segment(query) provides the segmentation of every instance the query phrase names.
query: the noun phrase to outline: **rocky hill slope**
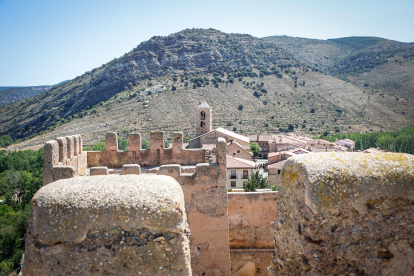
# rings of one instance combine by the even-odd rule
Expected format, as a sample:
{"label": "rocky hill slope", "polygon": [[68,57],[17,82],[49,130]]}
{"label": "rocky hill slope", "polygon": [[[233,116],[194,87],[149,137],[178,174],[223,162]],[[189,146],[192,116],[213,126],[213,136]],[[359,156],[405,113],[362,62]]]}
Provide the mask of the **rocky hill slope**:
{"label": "rocky hill slope", "polygon": [[[189,137],[194,135],[195,129],[193,125],[194,109],[201,100],[206,100],[213,108],[214,126],[223,126],[240,133],[271,132],[283,131],[292,125],[296,131],[310,135],[317,135],[326,130],[333,132],[346,132],[399,129],[413,123],[413,99],[409,97],[396,100],[396,96],[380,93],[378,89],[342,80],[310,66],[306,60],[272,42],[265,41],[248,35],[228,34],[215,30],[190,29],[165,37],[153,37],[123,56],[36,96],[0,108],[0,134],[8,134],[16,138],[36,137],[15,147],[35,146],[50,138],[75,133],[83,134],[86,144],[102,139],[107,131],[117,131],[125,134],[131,131],[141,132],[146,138],[151,130],[182,131]],[[326,48],[335,53],[349,50],[349,46],[336,48],[327,43]],[[340,63],[339,59],[326,65],[326,69]]]}
{"label": "rocky hill slope", "polygon": [[263,37],[263,41],[272,42],[276,45],[285,49],[295,57],[299,61],[305,62],[308,66],[344,80],[353,82],[359,86],[369,87],[380,91],[380,94],[385,94],[399,98],[414,99],[414,44],[410,43],[405,43],[374,37],[351,37],[323,40],[290,37],[286,36]]}
{"label": "rocky hill slope", "polygon": [[31,86],[27,87],[0,87],[0,106],[3,106],[11,103],[17,101],[32,97],[46,90],[51,88],[53,86]]}

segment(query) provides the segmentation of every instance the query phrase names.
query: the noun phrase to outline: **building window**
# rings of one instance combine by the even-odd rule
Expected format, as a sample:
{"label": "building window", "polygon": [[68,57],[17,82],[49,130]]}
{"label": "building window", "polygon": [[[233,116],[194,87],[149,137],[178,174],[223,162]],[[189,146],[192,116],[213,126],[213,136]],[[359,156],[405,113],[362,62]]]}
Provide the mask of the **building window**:
{"label": "building window", "polygon": [[236,170],[231,170],[231,177],[229,178],[233,179],[237,179],[236,174]]}
{"label": "building window", "polygon": [[240,152],[240,150],[237,150],[238,155]]}
{"label": "building window", "polygon": [[248,179],[248,170],[243,170],[243,179]]}
{"label": "building window", "polygon": [[236,181],[231,181],[231,187],[236,187]]}
{"label": "building window", "polygon": [[205,122],[202,121],[200,124],[200,127],[205,127]]}
{"label": "building window", "polygon": [[235,153],[232,154],[235,156]]}
{"label": "building window", "polygon": [[201,111],[200,116],[201,120],[205,120],[206,116],[205,112],[203,111]]}
{"label": "building window", "polygon": [[278,174],[281,174],[281,170],[278,170]]}

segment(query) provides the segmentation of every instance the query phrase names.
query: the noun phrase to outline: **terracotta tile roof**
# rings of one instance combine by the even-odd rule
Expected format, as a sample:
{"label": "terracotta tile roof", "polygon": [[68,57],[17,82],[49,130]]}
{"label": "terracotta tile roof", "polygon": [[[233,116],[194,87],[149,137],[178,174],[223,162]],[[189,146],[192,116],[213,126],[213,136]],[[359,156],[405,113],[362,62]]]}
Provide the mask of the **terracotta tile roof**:
{"label": "terracotta tile roof", "polygon": [[255,162],[240,158],[234,157],[227,155],[227,168],[242,168],[251,169],[255,168]]}
{"label": "terracotta tile roof", "polygon": [[335,144],[332,148],[340,150],[345,152],[349,149],[345,147],[340,145]]}
{"label": "terracotta tile roof", "polygon": [[253,142],[262,141],[266,141],[271,142],[273,140],[274,136],[275,135],[263,135],[259,134],[259,139],[257,139],[257,134],[255,135],[249,135],[248,137],[252,142],[255,141]]}
{"label": "terracotta tile roof", "polygon": [[268,159],[269,157],[278,156],[280,153],[282,156],[285,155],[291,156],[296,155],[296,153],[289,151],[281,151],[279,152],[273,152],[268,154]]}
{"label": "terracotta tile roof", "polygon": [[308,141],[307,144],[312,144],[327,145],[331,145],[333,146],[334,144],[328,141],[321,139],[314,139],[316,140]]}
{"label": "terracotta tile roof", "polygon": [[280,169],[280,171],[283,167],[283,164],[288,160],[283,160],[278,162],[267,166],[268,169]]}

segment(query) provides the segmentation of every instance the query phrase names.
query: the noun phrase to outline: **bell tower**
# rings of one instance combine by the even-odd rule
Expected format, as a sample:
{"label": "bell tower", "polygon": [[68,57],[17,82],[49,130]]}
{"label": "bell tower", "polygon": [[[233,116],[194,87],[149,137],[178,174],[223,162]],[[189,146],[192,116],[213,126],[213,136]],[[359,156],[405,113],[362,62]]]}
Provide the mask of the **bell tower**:
{"label": "bell tower", "polygon": [[196,137],[197,137],[212,130],[212,107],[209,106],[206,101],[203,101],[196,109],[196,119],[195,123],[196,127]]}

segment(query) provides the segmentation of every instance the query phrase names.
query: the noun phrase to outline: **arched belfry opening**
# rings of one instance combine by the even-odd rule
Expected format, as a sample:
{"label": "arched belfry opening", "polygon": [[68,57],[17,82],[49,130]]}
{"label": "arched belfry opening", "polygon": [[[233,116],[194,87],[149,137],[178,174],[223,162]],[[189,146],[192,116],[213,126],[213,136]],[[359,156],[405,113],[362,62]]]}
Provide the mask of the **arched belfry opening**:
{"label": "arched belfry opening", "polygon": [[195,121],[196,129],[196,136],[199,136],[206,133],[211,131],[212,129],[212,108],[208,105],[206,101],[203,101],[196,109],[196,123]]}

